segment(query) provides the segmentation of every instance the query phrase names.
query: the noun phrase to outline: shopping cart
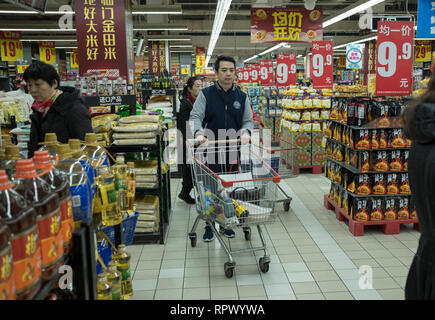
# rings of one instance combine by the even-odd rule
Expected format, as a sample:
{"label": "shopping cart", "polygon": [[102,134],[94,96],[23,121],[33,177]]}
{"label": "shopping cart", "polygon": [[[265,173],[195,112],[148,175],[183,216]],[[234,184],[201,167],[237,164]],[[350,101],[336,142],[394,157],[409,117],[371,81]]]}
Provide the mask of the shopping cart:
{"label": "shopping cart", "polygon": [[[285,134],[279,136],[271,134],[269,130],[263,130],[259,140],[259,145],[255,144],[253,145],[259,149],[258,153],[264,160],[267,163],[280,175],[281,179],[293,178],[299,175],[295,168],[297,152],[297,148],[290,142]],[[292,198],[284,191],[280,185],[276,185],[285,197],[275,202],[283,202],[284,210],[289,211]]]}
{"label": "shopping cart", "polygon": [[[204,220],[227,253],[229,261],[224,264],[225,275],[230,279],[233,275],[235,264],[233,254],[250,251],[264,251],[264,256],[259,259],[260,270],[265,273],[269,270],[270,257],[266,247],[266,242],[262,232],[261,225],[274,223],[276,217],[275,206],[277,191],[277,185],[281,178],[253,149],[251,144],[243,145],[236,141],[218,141],[210,142],[206,145],[196,146],[188,142],[189,157],[195,189],[196,207],[198,215],[189,234],[192,247],[196,246],[197,238],[196,229],[200,220]],[[247,241],[251,240],[251,227],[256,225],[263,246],[259,247],[231,251],[220,235],[216,228],[215,223],[219,224],[220,228],[229,229],[242,228]]]}

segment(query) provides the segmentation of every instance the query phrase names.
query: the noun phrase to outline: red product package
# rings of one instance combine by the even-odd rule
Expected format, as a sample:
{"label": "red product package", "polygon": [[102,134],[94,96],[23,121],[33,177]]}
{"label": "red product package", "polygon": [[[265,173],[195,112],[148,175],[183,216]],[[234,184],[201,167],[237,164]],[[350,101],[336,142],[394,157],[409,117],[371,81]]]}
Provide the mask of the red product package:
{"label": "red product package", "polygon": [[404,152],[403,150],[402,155],[403,171],[408,171],[408,167],[409,151],[407,150],[405,151]]}
{"label": "red product package", "polygon": [[379,132],[376,130],[372,130],[371,137],[371,149],[379,149],[380,147],[380,141]]}
{"label": "red product package", "polygon": [[370,220],[373,221],[379,221],[384,219],[384,207],[383,200],[381,199],[373,199],[371,200]]}
{"label": "red product package", "polygon": [[370,149],[371,143],[370,144],[369,131],[367,130],[356,130],[355,147],[355,149],[364,150]]}
{"label": "red product package", "polygon": [[378,151],[372,153],[374,158],[373,159],[373,171],[380,172],[387,172],[389,169],[388,159],[388,155],[386,151]]}
{"label": "red product package", "polygon": [[355,198],[353,203],[352,210],[352,217],[354,220],[364,222],[369,221],[370,217],[368,210],[369,210],[368,204],[368,200],[366,199],[361,199]]}
{"label": "red product package", "polygon": [[408,173],[403,173],[405,174],[400,174],[399,181],[399,189],[400,194],[411,194],[410,184],[409,181],[409,177]]}
{"label": "red product package", "polygon": [[359,152],[358,167],[359,168],[361,173],[365,173],[370,171],[370,156],[369,152],[365,151],[363,152]]}
{"label": "red product package", "polygon": [[373,194],[378,195],[383,195],[387,193],[385,175],[383,174],[375,174],[373,177]]}
{"label": "red product package", "polygon": [[409,203],[409,208],[410,214],[409,218],[415,220],[417,220],[418,219],[416,206],[414,201],[413,200],[411,196]]}
{"label": "red product package", "polygon": [[379,133],[379,139],[380,147],[378,148],[383,149],[388,148],[388,144],[387,135],[385,130],[380,130]]}
{"label": "red product package", "polygon": [[356,177],[355,189],[356,189],[355,193],[358,195],[369,195],[372,193],[371,184],[371,180],[369,175],[367,174],[361,174]]}
{"label": "red product package", "polygon": [[390,147],[395,148],[402,148],[406,147],[406,142],[403,136],[402,129],[393,129],[390,136]]}
{"label": "red product package", "polygon": [[394,195],[400,194],[399,193],[399,188],[398,183],[397,174],[393,173],[394,174],[388,174],[387,177],[387,194]]}
{"label": "red product package", "polygon": [[408,198],[400,198],[398,201],[399,205],[398,206],[398,219],[401,220],[408,220],[410,216],[409,203],[409,202]]}
{"label": "red product package", "polygon": [[404,168],[401,155],[401,151],[399,150],[394,150],[391,152],[390,163],[390,171],[403,171],[404,169]]}
{"label": "red product package", "polygon": [[385,202],[385,207],[384,220],[397,220],[398,215],[397,212],[397,204],[396,199],[392,198],[387,198]]}

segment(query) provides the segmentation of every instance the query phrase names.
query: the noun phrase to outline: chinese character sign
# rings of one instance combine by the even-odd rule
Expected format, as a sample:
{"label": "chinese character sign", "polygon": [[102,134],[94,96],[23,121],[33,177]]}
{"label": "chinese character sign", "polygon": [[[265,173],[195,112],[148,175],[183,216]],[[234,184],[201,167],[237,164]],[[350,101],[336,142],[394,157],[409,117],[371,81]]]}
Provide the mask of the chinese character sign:
{"label": "chinese character sign", "polygon": [[149,41],[148,44],[148,53],[149,71],[154,74],[157,75],[164,71],[165,69],[165,45],[164,41]]}
{"label": "chinese character sign", "polygon": [[415,48],[415,62],[430,62],[432,59],[432,48],[431,41],[426,41],[418,40],[420,41],[416,41]]}
{"label": "chinese character sign", "polygon": [[205,62],[205,48],[201,47],[197,47],[196,50],[196,62],[195,75],[202,75],[204,74]]}
{"label": "chinese character sign", "polygon": [[284,87],[292,85],[296,85],[296,54],[278,54],[277,58],[276,73],[276,81],[277,87]]}
{"label": "chinese character sign", "polygon": [[412,86],[413,47],[414,39],[414,22],[390,21],[383,21],[378,24],[377,54],[376,77],[376,96],[404,96],[411,94]]}
{"label": "chinese character sign", "polygon": [[0,32],[0,55],[2,61],[18,61],[19,59],[23,59],[23,51],[22,42],[20,41],[21,37],[21,32]]}
{"label": "chinese character sign", "polygon": [[417,33],[416,38],[424,38],[428,39],[435,38],[435,1],[429,0],[418,0],[418,6]]}
{"label": "chinese character sign", "polygon": [[78,69],[79,67],[78,60],[78,56],[77,49],[73,49],[73,50],[70,55],[70,65],[72,69]]}
{"label": "chinese character sign", "polygon": [[129,78],[128,64],[130,60],[126,53],[131,49],[127,48],[131,41],[127,42],[127,28],[130,18],[129,14],[131,7],[128,0],[122,0],[118,1],[110,0],[86,0],[75,2],[75,15],[77,32],[78,54],[79,69],[80,75],[94,71],[98,71],[107,76]]}
{"label": "chinese character sign", "polygon": [[350,44],[346,46],[346,69],[361,69],[362,67],[363,57],[363,53],[364,45],[362,44]]}
{"label": "chinese character sign", "polygon": [[40,41],[39,44],[39,51],[40,61],[44,62],[48,64],[52,64],[56,63],[56,56],[55,43],[52,41]]}
{"label": "chinese character sign", "polygon": [[310,63],[310,73],[312,78],[313,84],[313,89],[332,89],[333,85],[333,46],[332,41],[314,41],[312,44],[312,53]]}
{"label": "chinese character sign", "polygon": [[264,86],[273,86],[274,82],[273,62],[273,60],[261,60],[260,63],[260,77],[261,85]]}
{"label": "chinese character sign", "polygon": [[323,12],[321,8],[310,11],[302,8],[251,8],[251,43],[282,42],[310,42],[323,39],[323,30],[322,26],[323,20]]}

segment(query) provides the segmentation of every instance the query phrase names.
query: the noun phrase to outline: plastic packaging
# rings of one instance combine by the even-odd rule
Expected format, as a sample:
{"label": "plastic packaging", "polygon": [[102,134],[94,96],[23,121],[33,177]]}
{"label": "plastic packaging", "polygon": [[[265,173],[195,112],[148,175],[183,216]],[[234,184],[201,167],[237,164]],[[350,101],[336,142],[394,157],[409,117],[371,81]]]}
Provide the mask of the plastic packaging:
{"label": "plastic packaging", "polygon": [[97,290],[97,296],[98,300],[112,300],[112,289],[107,279],[106,273],[101,273],[98,275]]}
{"label": "plastic packaging", "polygon": [[117,270],[117,266],[115,262],[111,261],[110,263],[109,261],[108,267],[106,271],[107,277],[107,279],[112,288],[112,300],[121,300],[122,298],[121,284],[122,278],[122,273]]}
{"label": "plastic packaging", "polygon": [[133,290],[131,278],[130,266],[130,262],[131,256],[129,252],[127,252],[125,245],[122,244],[118,246],[118,251],[114,254],[112,256],[113,261],[116,263],[118,271],[120,271],[122,275],[121,289],[122,295],[122,300],[127,300],[133,296]]}
{"label": "plastic packaging", "polygon": [[12,254],[12,247],[10,241],[10,231],[7,225],[0,219],[0,268],[1,272],[0,281],[0,300],[15,300],[16,296],[15,278],[13,273]]}
{"label": "plastic packaging", "polygon": [[114,176],[107,167],[104,166],[97,168],[96,185],[97,183],[97,201],[101,201],[102,215],[102,224],[106,226],[110,226],[119,224],[122,220],[122,215],[117,205],[117,193],[116,195]]}

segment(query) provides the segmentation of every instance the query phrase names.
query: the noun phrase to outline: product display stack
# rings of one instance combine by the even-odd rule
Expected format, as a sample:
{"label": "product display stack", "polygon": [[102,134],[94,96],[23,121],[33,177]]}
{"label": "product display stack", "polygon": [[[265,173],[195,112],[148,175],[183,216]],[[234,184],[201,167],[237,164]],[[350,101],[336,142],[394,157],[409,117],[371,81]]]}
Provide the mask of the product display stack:
{"label": "product display stack", "polygon": [[404,138],[400,115],[405,107],[405,101],[396,99],[340,98],[333,98],[330,120],[326,123],[326,147],[327,157],[325,174],[331,181],[331,189],[329,195],[325,195],[325,206],[329,209],[335,209],[337,218],[341,221],[349,219],[349,231],[355,236],[363,236],[365,225],[381,225],[384,234],[398,234],[400,230],[400,225],[406,223],[413,223],[415,228],[418,228],[418,219],[416,213],[415,205],[412,201],[408,173],[408,164],[410,141]]}

